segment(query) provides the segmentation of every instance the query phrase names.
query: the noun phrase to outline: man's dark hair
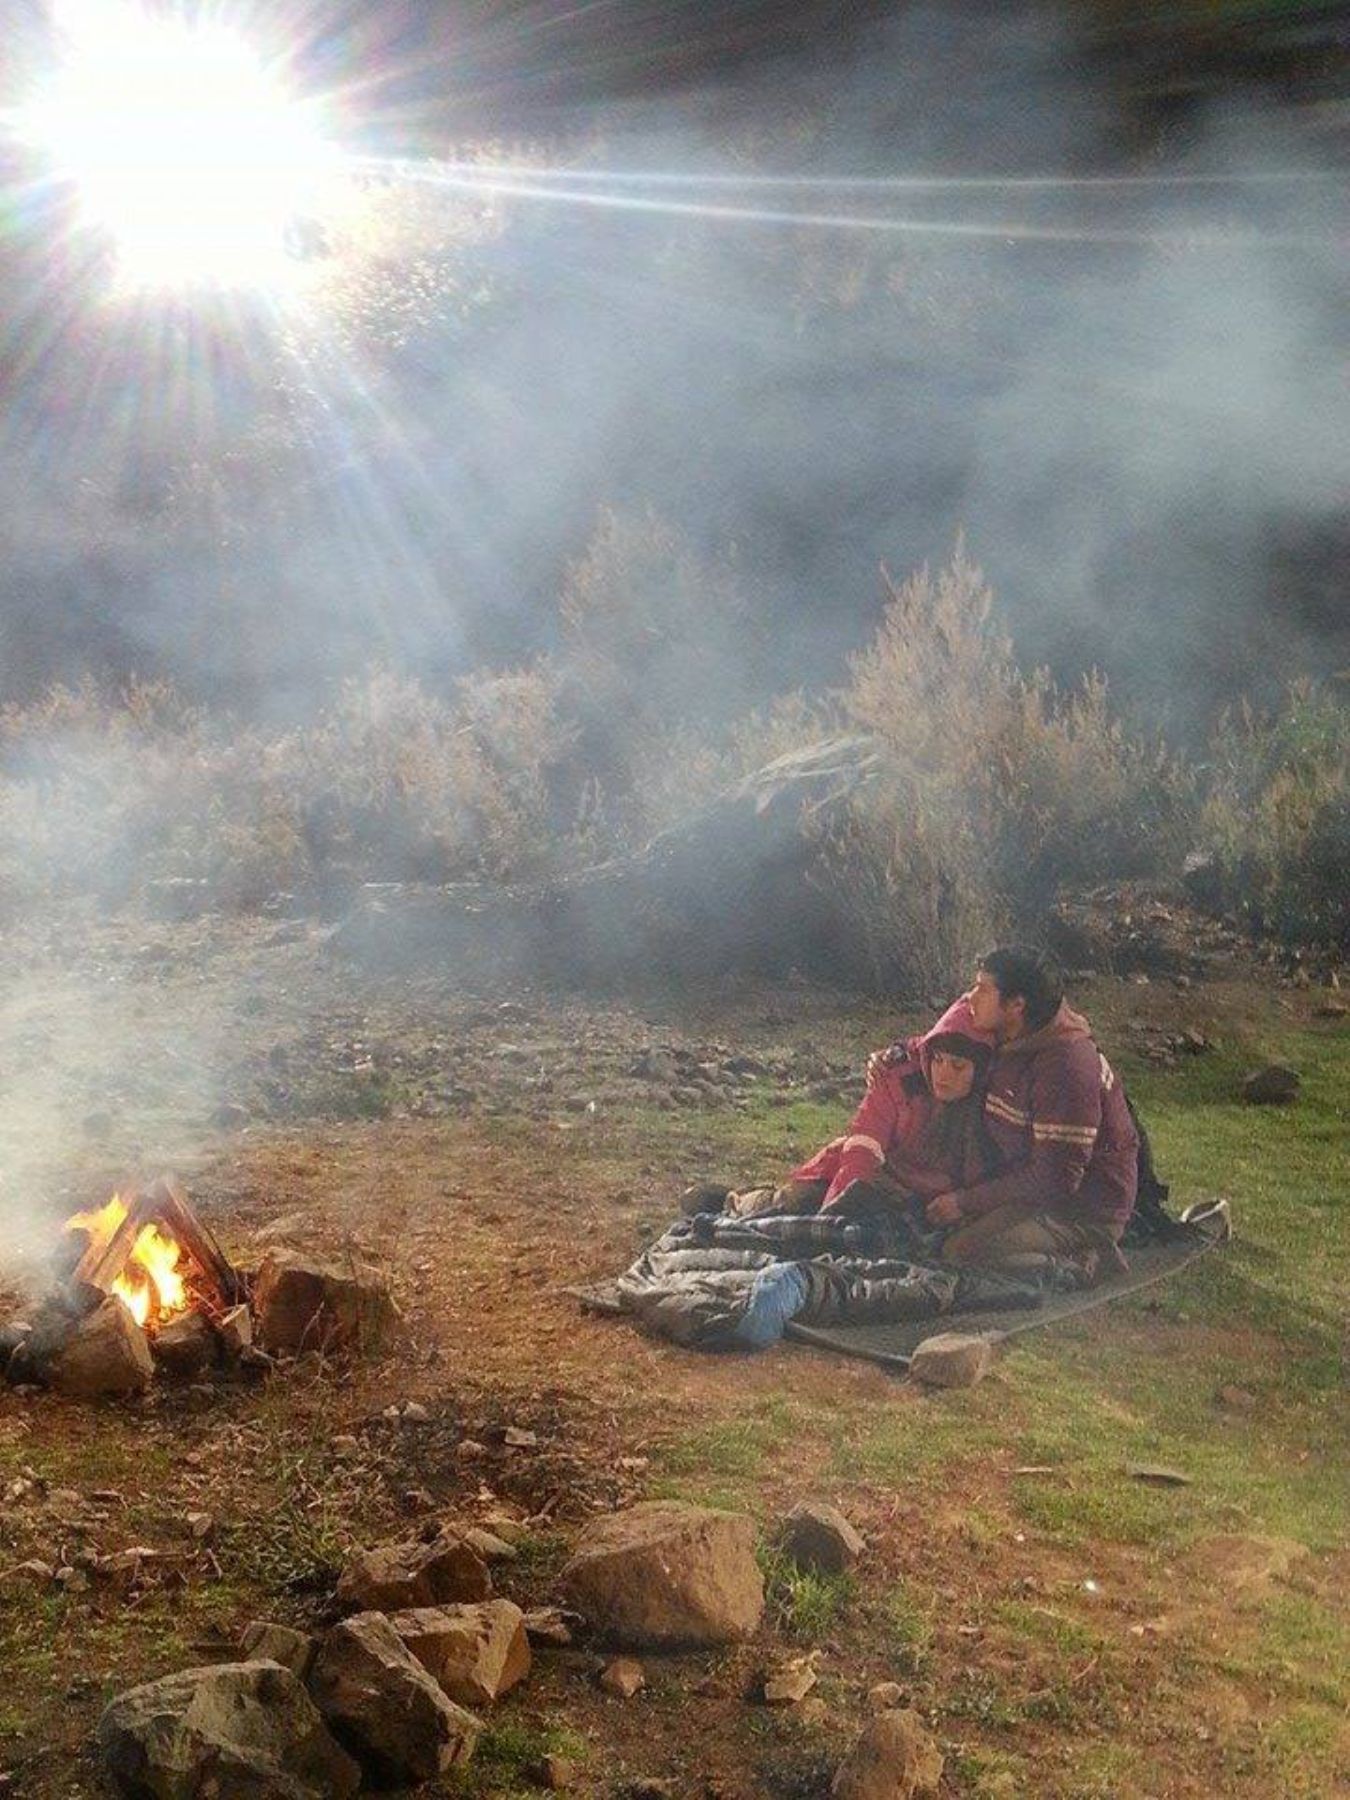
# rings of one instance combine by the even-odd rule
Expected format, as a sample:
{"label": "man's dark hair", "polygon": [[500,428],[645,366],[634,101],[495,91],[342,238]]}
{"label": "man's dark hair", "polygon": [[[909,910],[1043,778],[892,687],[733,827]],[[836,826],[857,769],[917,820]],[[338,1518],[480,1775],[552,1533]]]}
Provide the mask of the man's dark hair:
{"label": "man's dark hair", "polygon": [[1024,946],[1013,945],[995,948],[981,958],[978,966],[992,977],[1004,1003],[1020,997],[1025,1001],[1025,1025],[1028,1032],[1039,1030],[1053,1019],[1064,998],[1063,976],[1057,962],[1048,952]]}

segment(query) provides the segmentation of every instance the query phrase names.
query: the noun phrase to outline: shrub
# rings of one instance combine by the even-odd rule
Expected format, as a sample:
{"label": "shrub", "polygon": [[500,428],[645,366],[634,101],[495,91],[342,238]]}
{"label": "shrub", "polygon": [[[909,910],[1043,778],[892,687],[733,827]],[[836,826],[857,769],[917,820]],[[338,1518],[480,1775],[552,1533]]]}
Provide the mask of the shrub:
{"label": "shrub", "polygon": [[1134,736],[1111,712],[1105,682],[1093,674],[1073,695],[1061,695],[1043,671],[1026,677],[1018,668],[983,575],[959,544],[949,565],[935,577],[925,568],[899,586],[886,576],[888,602],[877,637],[850,662],[850,681],[841,699],[848,718],[872,734],[882,752],[881,774],[828,832],[827,849],[878,976],[915,988],[944,987],[968,970],[972,951],[1015,919],[1045,905],[1059,885],[1146,873],[1174,864],[1188,838],[1193,778],[1160,742]]}
{"label": "shrub", "polygon": [[1207,792],[1201,816],[1201,839],[1218,860],[1223,901],[1258,930],[1273,932],[1287,941],[1350,947],[1350,709],[1327,690],[1305,680],[1291,687],[1277,711],[1260,715],[1246,705],[1221,717],[1210,743]]}

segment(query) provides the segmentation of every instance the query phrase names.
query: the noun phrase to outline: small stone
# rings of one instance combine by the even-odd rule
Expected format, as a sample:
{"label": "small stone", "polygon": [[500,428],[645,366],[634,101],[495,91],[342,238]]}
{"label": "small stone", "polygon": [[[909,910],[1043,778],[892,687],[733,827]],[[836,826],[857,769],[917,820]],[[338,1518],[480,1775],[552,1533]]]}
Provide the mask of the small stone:
{"label": "small stone", "polygon": [[399,1542],[375,1547],[356,1555],[343,1571],[337,1587],[337,1601],[345,1610],[394,1611],[453,1603],[484,1601],[491,1596],[491,1580],[484,1562],[461,1536],[444,1533],[430,1542]]}
{"label": "small stone", "polygon": [[551,1753],[545,1755],[532,1769],[532,1778],[538,1786],[550,1791],[562,1791],[574,1785],[576,1778],[576,1766],[566,1757]]}
{"label": "small stone", "polygon": [[359,1440],[352,1434],[338,1434],[331,1439],[331,1447],[335,1456],[345,1460],[349,1460],[360,1455],[361,1447]]}
{"label": "small stone", "polygon": [[829,1503],[809,1501],[795,1505],[783,1520],[780,1533],[783,1547],[799,1567],[806,1571],[825,1574],[840,1574],[852,1567],[865,1548],[864,1540],[841,1511]]}
{"label": "small stone", "polygon": [[869,1709],[874,1712],[886,1711],[904,1707],[908,1698],[905,1690],[896,1682],[889,1681],[876,1684],[869,1690],[867,1698]]}
{"label": "small stone", "polygon": [[254,1621],[244,1628],[240,1645],[249,1660],[274,1662],[288,1669],[302,1681],[307,1678],[317,1647],[317,1640],[309,1634],[278,1623],[267,1621]]}
{"label": "small stone", "polygon": [[476,1526],[471,1526],[462,1530],[462,1537],[487,1564],[518,1560],[519,1552],[515,1547],[487,1530]]}
{"label": "small stone", "polygon": [[232,1102],[223,1102],[215,1108],[211,1116],[211,1123],[217,1128],[223,1130],[238,1130],[248,1123],[249,1117],[248,1110],[242,1105]]}
{"label": "small stone", "polygon": [[214,1526],[213,1516],[209,1512],[201,1511],[195,1511],[185,1514],[185,1520],[191,1534],[195,1539],[203,1540],[210,1536]]}
{"label": "small stone", "polygon": [[815,1654],[810,1654],[780,1661],[769,1669],[763,1677],[763,1700],[768,1705],[794,1705],[802,1701],[816,1684],[817,1679]]}
{"label": "small stone", "polygon": [[945,1332],[927,1338],[917,1346],[910,1359],[909,1372],[912,1378],[926,1385],[949,1388],[973,1385],[983,1378],[992,1364],[993,1352],[990,1342],[983,1337],[957,1332]]}
{"label": "small stone", "polygon": [[430,1422],[431,1414],[428,1408],[420,1402],[410,1401],[404,1405],[402,1412],[402,1419],[405,1424],[422,1424]]}
{"label": "small stone", "polygon": [[1298,1072],[1289,1065],[1281,1063],[1273,1063],[1246,1075],[1241,1088],[1241,1096],[1248,1104],[1290,1104],[1298,1098],[1301,1082]]}
{"label": "small stone", "polygon": [[561,1609],[553,1607],[542,1607],[526,1611],[524,1618],[525,1627],[530,1641],[557,1647],[569,1647],[574,1642],[574,1634],[567,1617]]}
{"label": "small stone", "polygon": [[911,1800],[937,1792],[944,1765],[943,1754],[914,1711],[903,1709],[878,1712],[869,1722],[836,1774],[831,1789],[832,1800]]}
{"label": "small stone", "polygon": [[537,1448],[540,1441],[537,1434],[532,1431],[515,1427],[507,1427],[503,1435],[503,1442],[507,1448]]}
{"label": "small stone", "polygon": [[645,1674],[642,1664],[633,1658],[619,1657],[608,1662],[599,1674],[599,1684],[602,1689],[623,1699],[630,1699],[645,1686]]}
{"label": "small stone", "polygon": [[1129,1464],[1126,1468],[1127,1476],[1150,1485],[1170,1487],[1191,1485],[1193,1478],[1188,1474],[1175,1468],[1159,1465]]}

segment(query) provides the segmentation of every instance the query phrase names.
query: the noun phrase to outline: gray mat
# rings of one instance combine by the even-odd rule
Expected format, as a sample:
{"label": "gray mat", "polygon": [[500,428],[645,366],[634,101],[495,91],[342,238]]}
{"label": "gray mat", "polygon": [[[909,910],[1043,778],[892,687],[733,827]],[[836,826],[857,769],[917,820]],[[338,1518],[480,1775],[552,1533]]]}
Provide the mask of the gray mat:
{"label": "gray mat", "polygon": [[954,1312],[937,1319],[820,1328],[792,1323],[787,1326],[788,1338],[902,1370],[907,1368],[913,1351],[925,1338],[947,1330],[986,1336],[995,1341],[1090,1311],[1164,1280],[1225,1241],[1227,1234],[1226,1218],[1191,1227],[1185,1236],[1170,1242],[1147,1244],[1127,1250],[1131,1270],[1082,1292],[1048,1296],[1039,1308]]}

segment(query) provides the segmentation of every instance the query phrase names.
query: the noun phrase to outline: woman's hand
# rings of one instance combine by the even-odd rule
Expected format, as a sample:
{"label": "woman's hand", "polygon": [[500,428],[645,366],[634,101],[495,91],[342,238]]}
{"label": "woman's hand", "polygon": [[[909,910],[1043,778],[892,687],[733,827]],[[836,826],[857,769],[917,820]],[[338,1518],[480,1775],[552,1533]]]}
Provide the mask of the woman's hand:
{"label": "woman's hand", "polygon": [[938,1227],[946,1227],[958,1224],[963,1217],[958,1195],[950,1191],[937,1196],[928,1203],[925,1209],[925,1216],[929,1224]]}

